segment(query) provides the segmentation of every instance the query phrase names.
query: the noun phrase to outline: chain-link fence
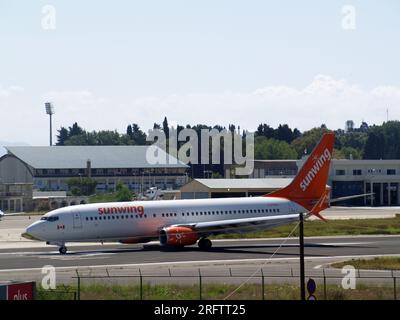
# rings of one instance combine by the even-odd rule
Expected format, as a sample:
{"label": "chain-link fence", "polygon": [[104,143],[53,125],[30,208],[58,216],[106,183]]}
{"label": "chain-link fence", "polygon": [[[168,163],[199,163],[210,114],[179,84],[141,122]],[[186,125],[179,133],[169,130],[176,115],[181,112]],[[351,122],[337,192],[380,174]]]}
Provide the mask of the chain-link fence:
{"label": "chain-link fence", "polygon": [[[228,268],[222,270],[192,270],[192,272],[174,271],[170,269],[161,273],[145,274],[139,268],[136,273],[112,275],[108,271],[103,275],[81,275],[77,272],[76,276],[73,276],[73,284],[52,292],[42,293],[42,298],[75,299],[119,299],[152,300],[162,299],[169,300],[189,299],[204,300],[240,299],[259,300],[292,300],[300,298],[299,273],[292,269],[285,273],[275,272],[265,272],[262,268],[252,273],[246,273]],[[353,275],[343,275],[338,268],[336,271],[321,269],[306,275],[306,280],[313,279],[316,284],[315,297],[320,300],[373,299],[397,300],[399,271],[369,271],[355,270]]]}

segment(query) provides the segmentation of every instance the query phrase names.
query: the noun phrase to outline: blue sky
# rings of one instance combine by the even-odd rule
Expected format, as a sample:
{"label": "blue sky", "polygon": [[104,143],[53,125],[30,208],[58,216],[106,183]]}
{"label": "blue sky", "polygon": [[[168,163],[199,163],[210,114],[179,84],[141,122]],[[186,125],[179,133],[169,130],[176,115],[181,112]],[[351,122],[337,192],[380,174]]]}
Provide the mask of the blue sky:
{"label": "blue sky", "polygon": [[[379,123],[385,120],[387,107],[391,120],[400,118],[400,43],[400,1],[367,1],[207,1],[160,0],[140,1],[42,1],[0,0],[0,37],[1,41],[0,86],[0,143],[18,142],[44,146],[47,142],[47,120],[42,103],[49,99],[56,105],[55,127],[71,125],[75,121],[88,129],[116,129],[123,132],[129,122],[138,122],[145,130],[168,115],[171,123],[237,124],[252,131],[261,121],[275,125],[286,122],[303,130],[325,123],[332,128],[343,127],[346,119]],[[43,30],[42,24],[42,7],[51,4],[56,10],[56,30]],[[343,30],[343,5],[352,5],[355,10],[355,30]]]}

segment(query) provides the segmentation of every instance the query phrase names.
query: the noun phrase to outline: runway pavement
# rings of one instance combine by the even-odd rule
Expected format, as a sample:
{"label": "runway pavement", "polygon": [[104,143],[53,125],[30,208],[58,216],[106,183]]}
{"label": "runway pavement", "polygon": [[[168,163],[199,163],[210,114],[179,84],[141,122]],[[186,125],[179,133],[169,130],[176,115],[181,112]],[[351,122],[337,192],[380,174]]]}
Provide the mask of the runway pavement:
{"label": "runway pavement", "polygon": [[[140,274],[159,282],[160,280],[184,283],[198,276],[199,269],[209,281],[239,282],[244,279],[239,277],[224,277],[232,273],[246,277],[257,271],[258,275],[253,281],[259,281],[261,267],[267,277],[273,275],[289,276],[298,274],[298,244],[296,240],[291,239],[284,243],[284,239],[251,239],[247,240],[214,240],[212,249],[208,251],[201,251],[195,246],[188,247],[178,250],[168,250],[161,248],[158,244],[138,245],[109,245],[105,246],[97,245],[71,247],[68,255],[60,255],[55,247],[38,248],[4,249],[0,250],[0,280],[21,280],[34,279],[38,280],[42,278],[41,268],[47,264],[56,267],[59,281],[66,282],[77,281],[72,278],[78,273],[84,275],[116,276],[127,275],[137,276]],[[307,238],[305,250],[307,273],[321,275],[322,269],[328,264],[335,261],[345,260],[359,256],[400,255],[400,236],[364,236],[362,237],[329,237]],[[330,275],[341,277],[340,270],[328,269]],[[273,276],[267,281],[278,281]]]}
{"label": "runway pavement", "polygon": [[[258,239],[214,240],[211,251],[201,251],[195,245],[178,250],[170,250],[162,248],[156,243],[141,245],[134,245],[86,243],[68,244],[68,254],[63,256],[58,253],[57,247],[47,246],[43,243],[26,240],[19,236],[25,227],[37,220],[40,216],[13,216],[4,218],[0,223],[0,280],[35,280],[39,281],[43,278],[42,267],[46,265],[54,266],[57,270],[58,282],[70,283],[77,280],[72,277],[79,275],[119,276],[124,275],[143,276],[152,281],[167,281],[175,283],[187,283],[199,276],[199,270],[206,281],[219,281],[237,283],[252,274],[257,275],[251,280],[258,282],[262,269],[268,282],[283,280],[273,276],[298,276],[299,263],[298,254],[299,250],[297,239]],[[340,270],[329,268],[325,269],[331,262],[347,260],[353,257],[384,255],[400,255],[400,236],[352,236],[348,237],[319,237],[306,239],[306,275],[322,275],[322,272],[338,278],[342,277]],[[329,218],[370,217],[378,217],[394,216],[400,208],[339,208],[324,211]],[[382,275],[382,272],[362,271],[363,274]]]}

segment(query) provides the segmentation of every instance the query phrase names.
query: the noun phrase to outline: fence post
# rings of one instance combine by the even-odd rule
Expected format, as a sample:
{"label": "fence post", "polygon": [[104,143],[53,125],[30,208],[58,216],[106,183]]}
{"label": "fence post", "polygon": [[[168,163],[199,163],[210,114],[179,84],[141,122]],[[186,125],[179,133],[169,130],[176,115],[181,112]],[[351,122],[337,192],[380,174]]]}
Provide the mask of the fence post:
{"label": "fence post", "polygon": [[78,277],[78,289],[77,287],[78,293],[77,292],[78,296],[78,300],[81,300],[81,293],[80,295],[81,291],[81,283],[80,279],[81,281],[79,274]]}
{"label": "fence post", "polygon": [[262,282],[262,300],[265,300],[265,296],[264,298],[265,292],[265,286],[264,288],[265,284],[264,279],[263,269],[261,267]]}
{"label": "fence post", "polygon": [[77,278],[77,299],[80,300],[81,300],[81,294],[80,296],[81,290],[81,281],[80,276],[78,272],[78,270],[76,270]]}
{"label": "fence post", "polygon": [[397,288],[396,277],[393,277],[394,287],[394,300],[397,300]]}
{"label": "fence post", "polygon": [[143,279],[140,267],[139,269],[140,281],[140,300],[143,300]]}
{"label": "fence post", "polygon": [[202,300],[202,277],[201,273],[200,268],[198,269],[199,275],[199,300]]}
{"label": "fence post", "polygon": [[327,300],[327,293],[326,278],[325,270],[323,267],[323,276],[324,292],[324,300]]}

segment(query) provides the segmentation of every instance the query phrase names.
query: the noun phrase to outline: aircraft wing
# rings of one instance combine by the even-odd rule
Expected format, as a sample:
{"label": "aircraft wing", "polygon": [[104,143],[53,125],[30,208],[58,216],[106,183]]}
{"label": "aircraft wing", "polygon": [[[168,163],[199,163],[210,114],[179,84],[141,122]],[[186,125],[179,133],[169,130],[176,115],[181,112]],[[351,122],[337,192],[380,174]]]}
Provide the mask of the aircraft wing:
{"label": "aircraft wing", "polygon": [[331,199],[328,201],[331,203],[347,200],[362,197],[368,196],[372,196],[375,194],[373,193],[364,193],[366,194],[362,194],[347,196]]}
{"label": "aircraft wing", "polygon": [[28,215],[25,213],[7,213],[7,214],[3,212],[0,212],[0,218],[2,218],[11,216],[15,216]]}
{"label": "aircraft wing", "polygon": [[230,233],[235,232],[240,233],[252,231],[258,227],[264,229],[268,226],[269,227],[273,227],[290,222],[299,220],[299,214],[288,214],[286,215],[280,215],[264,217],[249,218],[213,221],[181,224],[170,225],[170,227],[187,227],[192,229],[203,235],[219,234],[228,232]]}

